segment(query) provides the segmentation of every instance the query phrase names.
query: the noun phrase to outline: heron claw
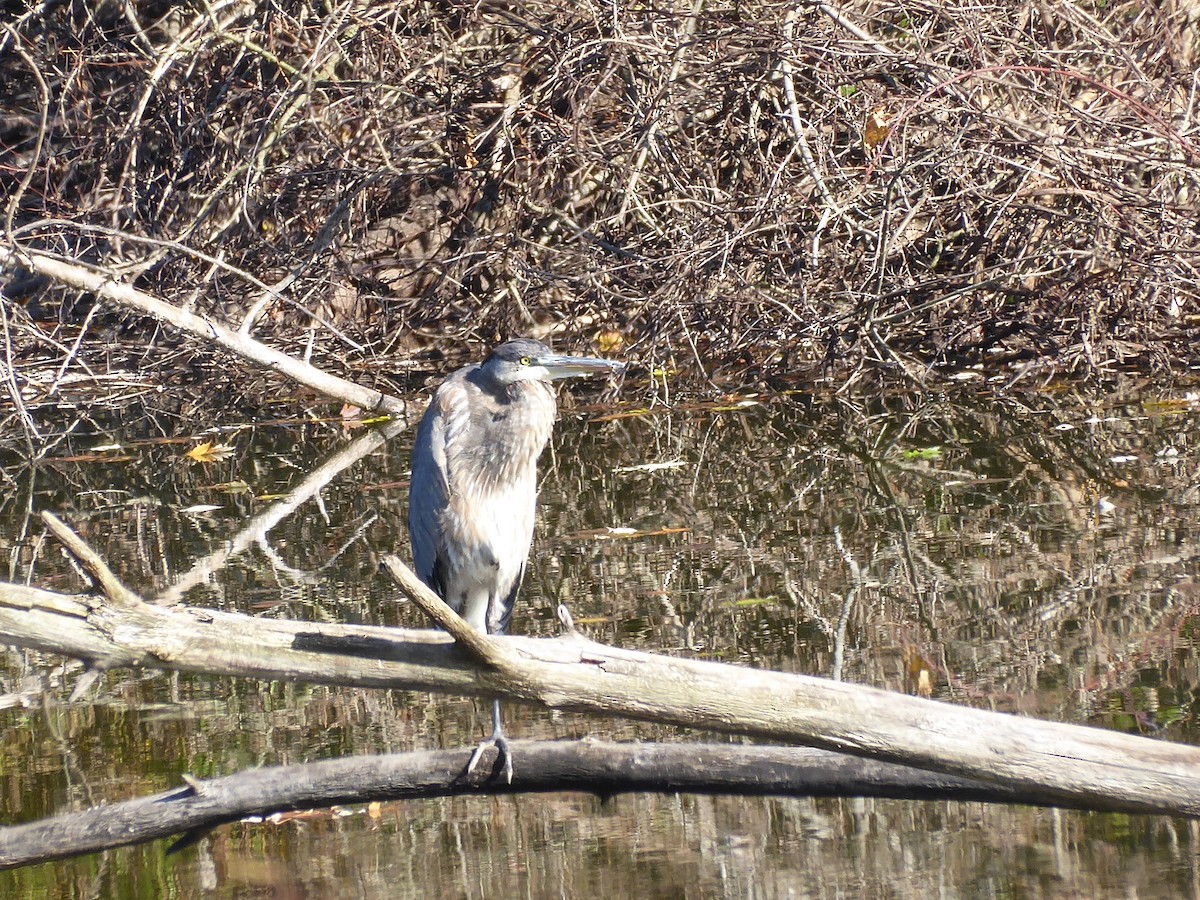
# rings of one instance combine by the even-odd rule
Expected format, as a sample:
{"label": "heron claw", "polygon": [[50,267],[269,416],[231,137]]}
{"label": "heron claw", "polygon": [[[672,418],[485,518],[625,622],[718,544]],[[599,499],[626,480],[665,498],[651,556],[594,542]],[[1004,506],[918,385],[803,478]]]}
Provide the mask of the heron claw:
{"label": "heron claw", "polygon": [[495,778],[498,769],[505,782],[511,785],[513,778],[513,767],[511,750],[506,739],[502,733],[495,731],[493,735],[479,744],[475,749],[466,767],[465,775],[469,777],[474,775],[476,769],[486,750],[495,746],[498,755],[489,778]]}

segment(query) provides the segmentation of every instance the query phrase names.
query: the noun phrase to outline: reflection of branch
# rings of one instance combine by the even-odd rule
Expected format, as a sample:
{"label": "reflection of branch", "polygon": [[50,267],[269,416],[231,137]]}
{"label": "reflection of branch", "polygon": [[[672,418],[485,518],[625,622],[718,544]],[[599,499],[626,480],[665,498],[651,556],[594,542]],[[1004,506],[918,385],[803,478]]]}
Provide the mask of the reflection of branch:
{"label": "reflection of branch", "polygon": [[65,261],[49,254],[27,249],[0,246],[0,267],[23,267],[61,283],[90,292],[100,298],[154,317],[205,341],[214,343],[248,361],[278,372],[326,396],[355,405],[366,411],[380,411],[399,416],[407,415],[406,403],[398,398],[362,386],[325,372],[228,328],[217,322],[165,302],[116,279],[112,273]]}
{"label": "reflection of branch", "polygon": [[355,529],[351,536],[344,541],[325,562],[318,567],[317,572],[324,572],[331,568],[352,545],[361,539],[363,534],[379,519],[378,513],[371,513],[365,517]]}
{"label": "reflection of branch", "polygon": [[[110,583],[106,588],[122,596],[116,604],[98,596],[75,597],[0,582],[0,642],[91,660],[97,669],[137,665],[211,674],[511,697],[549,707],[798,743],[1034,791],[1049,802],[1122,807],[1147,812],[1200,816],[1200,748],[1080,726],[1034,720],[812,677],[633,651],[594,643],[572,633],[558,639],[519,638],[474,632],[417,583],[413,601],[455,631],[454,638],[439,632],[259,619],[217,610],[149,605]],[[54,517],[43,512],[43,520],[98,578],[106,572],[94,553],[78,553],[82,540]]]}
{"label": "reflection of branch", "polygon": [[[0,868],[11,868],[187,833],[175,846],[185,845],[199,832],[247,817],[336,805],[477,794],[579,791],[608,796],[624,792],[686,792],[743,796],[865,796],[907,799],[1044,804],[1046,799],[1033,793],[812,749],[716,744],[660,744],[583,741],[515,742],[509,745],[524,763],[509,783],[497,780],[479,784],[461,779],[469,749],[352,757],[288,766],[255,769],[202,782],[186,777],[186,786],[153,795],[0,829]],[[1109,802],[1102,809],[1121,812],[1121,803]]]}
{"label": "reflection of branch", "polygon": [[250,519],[238,534],[224,543],[220,549],[194,563],[190,570],[155,598],[155,602],[161,604],[178,604],[188,590],[204,582],[216,571],[224,567],[228,560],[241,553],[260,540],[277,524],[307,500],[315,495],[340,473],[372,452],[407,426],[404,421],[389,422],[379,430],[371,429],[329,457],[284,496]]}

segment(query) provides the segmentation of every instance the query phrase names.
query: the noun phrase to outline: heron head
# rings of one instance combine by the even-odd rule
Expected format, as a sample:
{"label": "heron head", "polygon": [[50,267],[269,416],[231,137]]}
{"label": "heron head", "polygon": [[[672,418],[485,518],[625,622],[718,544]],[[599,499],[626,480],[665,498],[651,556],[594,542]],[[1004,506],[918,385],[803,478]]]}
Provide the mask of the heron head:
{"label": "heron head", "polygon": [[482,365],[486,374],[505,384],[531,380],[547,382],[561,379],[601,374],[615,374],[624,370],[625,363],[598,358],[555,355],[546,345],[531,339],[515,339],[502,344],[493,349]]}

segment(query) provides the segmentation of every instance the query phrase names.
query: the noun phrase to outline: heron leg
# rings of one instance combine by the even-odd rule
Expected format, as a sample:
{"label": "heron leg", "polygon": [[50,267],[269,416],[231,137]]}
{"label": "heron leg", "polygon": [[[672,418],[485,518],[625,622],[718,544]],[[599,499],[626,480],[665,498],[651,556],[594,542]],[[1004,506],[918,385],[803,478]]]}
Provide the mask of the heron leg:
{"label": "heron leg", "polygon": [[[474,772],[484,752],[491,747],[495,747],[497,752],[497,764],[506,783],[511,784],[513,777],[512,755],[501,725],[500,706],[500,700],[493,700],[493,730],[491,736],[476,747],[466,767],[465,774],[470,777]],[[497,768],[493,767],[493,776]]]}

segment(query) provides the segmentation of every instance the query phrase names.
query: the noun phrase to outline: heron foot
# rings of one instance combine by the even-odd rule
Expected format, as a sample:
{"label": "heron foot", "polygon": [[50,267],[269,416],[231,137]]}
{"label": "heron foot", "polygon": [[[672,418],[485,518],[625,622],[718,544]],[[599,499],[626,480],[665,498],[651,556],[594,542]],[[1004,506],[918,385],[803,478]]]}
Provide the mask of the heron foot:
{"label": "heron foot", "polygon": [[468,778],[474,775],[476,769],[485,752],[493,746],[497,752],[496,761],[488,778],[495,778],[498,771],[507,784],[511,784],[513,779],[513,767],[511,750],[503,733],[497,730],[490,737],[479,744],[475,749],[468,763],[464,773]]}

